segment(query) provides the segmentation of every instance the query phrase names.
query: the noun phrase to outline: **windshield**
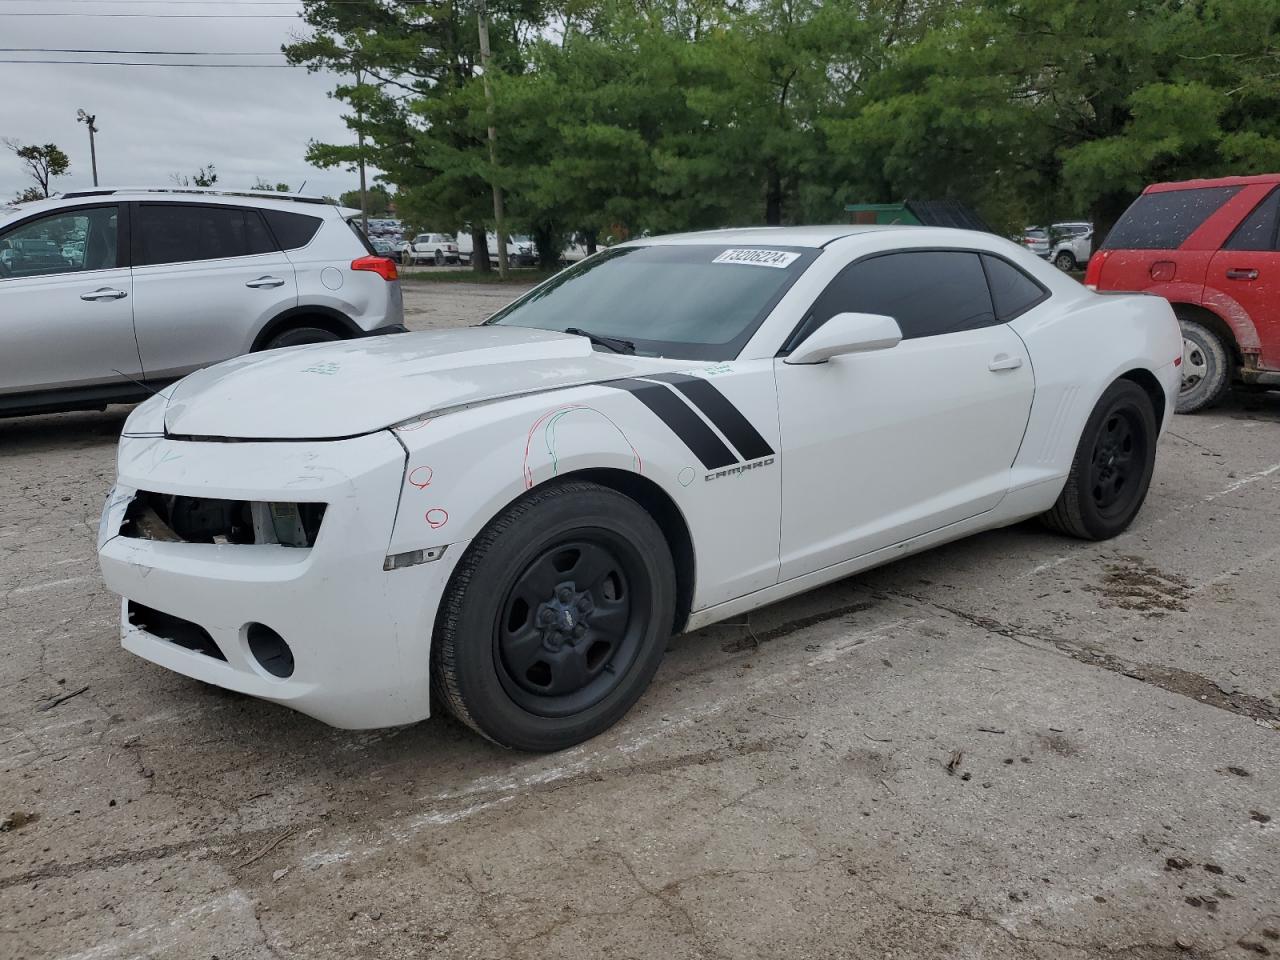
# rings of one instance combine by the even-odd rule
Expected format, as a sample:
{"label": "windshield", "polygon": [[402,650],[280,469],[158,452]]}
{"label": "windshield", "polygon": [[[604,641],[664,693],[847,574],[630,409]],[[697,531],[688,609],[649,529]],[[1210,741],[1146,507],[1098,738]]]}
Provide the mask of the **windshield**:
{"label": "windshield", "polygon": [[733,360],[787,289],[818,254],[818,250],[788,247],[733,247],[726,245],[673,245],[614,247],[567,269],[492,317],[490,323],[563,331],[571,327],[602,337],[631,341],[637,354],[691,359]]}

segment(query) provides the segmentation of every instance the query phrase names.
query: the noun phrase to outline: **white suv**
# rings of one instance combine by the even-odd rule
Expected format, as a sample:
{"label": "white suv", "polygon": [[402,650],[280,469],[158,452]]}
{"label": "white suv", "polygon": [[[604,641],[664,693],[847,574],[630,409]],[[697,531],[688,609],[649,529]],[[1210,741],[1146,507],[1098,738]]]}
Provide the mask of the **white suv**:
{"label": "white suv", "polygon": [[394,259],[377,256],[346,210],[320,199],[268,193],[143,188],[87,190],[0,211],[0,415],[103,408],[107,403],[132,402],[196,369],[246,353],[308,343],[404,331],[402,297]]}

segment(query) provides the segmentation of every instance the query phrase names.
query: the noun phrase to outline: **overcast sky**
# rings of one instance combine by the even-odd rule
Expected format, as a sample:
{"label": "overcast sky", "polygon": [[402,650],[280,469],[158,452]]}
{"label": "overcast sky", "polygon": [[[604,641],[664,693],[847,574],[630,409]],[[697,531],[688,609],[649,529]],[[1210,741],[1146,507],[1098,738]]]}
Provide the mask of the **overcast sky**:
{"label": "overcast sky", "polygon": [[[0,138],[13,138],[25,143],[56,143],[71,157],[70,175],[55,181],[54,189],[64,191],[92,186],[87,128],[75,120],[78,107],[97,115],[98,175],[101,185],[170,185],[172,173],[193,174],[201,165],[215,164],[219,186],[248,189],[257,177],[298,187],[307,180],[305,193],[334,195],[357,186],[357,175],[341,170],[318,170],[304,161],[308,141],[345,142],[351,136],[341,119],[343,105],[326,96],[335,84],[334,76],[297,69],[207,69],[185,66],[147,67],[0,63]],[[0,47],[223,52],[272,52],[305,30],[295,2],[269,3],[259,0],[0,0]],[[0,59],[146,60],[283,63],[283,57],[154,57],[0,52]],[[32,184],[14,154],[0,150],[0,202]],[[155,17],[158,13],[189,15],[180,19]],[[218,13],[218,18],[192,18],[195,13]]]}

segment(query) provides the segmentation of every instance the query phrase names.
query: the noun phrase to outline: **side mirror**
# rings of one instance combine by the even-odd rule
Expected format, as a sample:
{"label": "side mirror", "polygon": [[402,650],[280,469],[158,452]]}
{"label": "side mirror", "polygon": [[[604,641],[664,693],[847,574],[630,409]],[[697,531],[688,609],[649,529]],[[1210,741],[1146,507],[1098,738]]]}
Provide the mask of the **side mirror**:
{"label": "side mirror", "polygon": [[889,316],[851,312],[838,314],[830,318],[801,342],[784,361],[789,364],[812,364],[823,363],[836,356],[887,349],[896,346],[902,339],[902,332],[896,320]]}

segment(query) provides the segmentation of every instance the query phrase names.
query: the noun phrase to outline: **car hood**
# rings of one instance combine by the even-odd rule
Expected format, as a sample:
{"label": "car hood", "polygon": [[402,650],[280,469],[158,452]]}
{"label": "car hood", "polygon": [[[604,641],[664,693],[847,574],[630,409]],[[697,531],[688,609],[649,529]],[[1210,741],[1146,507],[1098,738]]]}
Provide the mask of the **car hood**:
{"label": "car hood", "polygon": [[599,352],[583,337],[529,328],[492,325],[449,330],[401,334],[275,350],[234,359],[193,373],[171,389],[164,416],[165,433],[172,435],[234,439],[327,439],[366,434],[441,408],[699,365],[691,362]]}

